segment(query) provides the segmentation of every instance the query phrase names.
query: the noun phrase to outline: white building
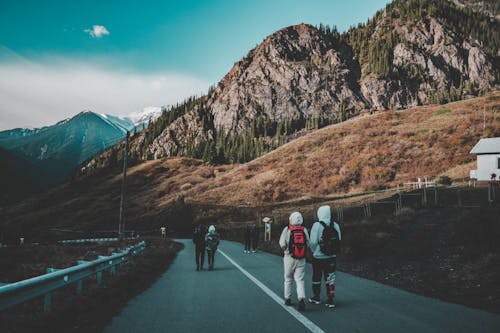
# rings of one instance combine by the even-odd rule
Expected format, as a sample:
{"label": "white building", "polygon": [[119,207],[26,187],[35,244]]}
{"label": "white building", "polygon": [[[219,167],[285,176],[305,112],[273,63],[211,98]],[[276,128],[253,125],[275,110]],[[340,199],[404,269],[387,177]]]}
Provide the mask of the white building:
{"label": "white building", "polygon": [[469,153],[477,155],[477,170],[470,170],[470,178],[475,179],[479,181],[487,181],[491,180],[491,175],[495,173],[497,181],[500,177],[500,136],[495,138],[489,138],[481,139],[473,148]]}

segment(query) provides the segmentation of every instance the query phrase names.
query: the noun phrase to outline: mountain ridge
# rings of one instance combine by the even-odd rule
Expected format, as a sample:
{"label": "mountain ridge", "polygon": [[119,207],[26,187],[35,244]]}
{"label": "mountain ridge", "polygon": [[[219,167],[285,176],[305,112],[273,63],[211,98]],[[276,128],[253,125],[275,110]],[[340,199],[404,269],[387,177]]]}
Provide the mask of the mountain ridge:
{"label": "mountain ridge", "polygon": [[12,194],[17,198],[22,197],[22,191],[18,191],[12,182],[8,180],[10,174],[15,174],[23,180],[26,195],[45,188],[50,187],[70,179],[79,165],[96,154],[119,142],[126,136],[127,132],[135,131],[137,127],[143,127],[142,123],[135,124],[131,119],[99,114],[86,110],[72,117],[60,121],[53,125],[34,129],[25,129],[19,128],[0,132],[0,146],[3,150],[0,159],[6,169],[5,174],[0,177],[8,185],[3,192]]}
{"label": "mountain ridge", "polygon": [[[341,122],[354,116],[390,109],[404,109],[429,104],[450,102],[479,95],[498,88],[500,56],[499,50],[500,38],[494,32],[500,30],[500,23],[474,11],[460,9],[448,0],[396,0],[377,12],[367,23],[356,25],[341,35],[334,27],[300,24],[283,28],[270,35],[233,66],[220,82],[209,90],[206,96],[191,98],[171,108],[168,115],[161,117],[131,141],[131,163],[171,156],[184,156],[203,159],[209,163],[246,162],[276,148],[289,140],[298,132]],[[110,166],[107,156],[116,155],[107,151],[85,166],[85,172],[90,173],[97,165]]]}

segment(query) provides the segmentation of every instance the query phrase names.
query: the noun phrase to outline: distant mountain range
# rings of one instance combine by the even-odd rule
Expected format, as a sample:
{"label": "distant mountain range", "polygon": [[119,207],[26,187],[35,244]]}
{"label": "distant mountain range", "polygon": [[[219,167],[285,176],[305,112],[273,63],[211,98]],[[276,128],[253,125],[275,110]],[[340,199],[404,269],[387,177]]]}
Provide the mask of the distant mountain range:
{"label": "distant mountain range", "polygon": [[[150,108],[127,117],[120,117],[95,113],[90,111],[84,111],[71,118],[61,121],[54,125],[33,129],[25,129],[19,128],[0,132],[0,162],[3,171],[0,180],[3,189],[10,188],[9,194],[43,188],[63,182],[86,160],[122,140],[128,131],[132,133],[137,130],[141,130],[151,121],[157,118],[161,113],[161,108]],[[11,184],[10,180],[14,175],[23,185],[16,189],[15,183]]]}

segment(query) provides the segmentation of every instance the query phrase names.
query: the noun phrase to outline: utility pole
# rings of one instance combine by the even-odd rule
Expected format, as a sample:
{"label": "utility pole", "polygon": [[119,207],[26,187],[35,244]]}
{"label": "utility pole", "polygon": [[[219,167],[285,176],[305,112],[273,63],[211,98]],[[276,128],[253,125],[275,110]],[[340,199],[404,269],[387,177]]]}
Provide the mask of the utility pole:
{"label": "utility pole", "polygon": [[123,175],[121,192],[120,209],[118,236],[120,241],[123,240],[124,236],[124,203],[125,199],[126,181],[127,162],[128,156],[128,146],[129,132],[127,131],[126,135],[126,139],[124,151],[123,170]]}

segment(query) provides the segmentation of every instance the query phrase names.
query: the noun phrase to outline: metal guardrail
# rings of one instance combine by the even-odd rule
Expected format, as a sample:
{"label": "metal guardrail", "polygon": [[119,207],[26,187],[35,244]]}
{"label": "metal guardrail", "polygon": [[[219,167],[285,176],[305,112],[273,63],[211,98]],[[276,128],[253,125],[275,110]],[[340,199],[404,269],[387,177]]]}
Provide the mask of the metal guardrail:
{"label": "metal guardrail", "polygon": [[[119,241],[119,238],[113,237],[115,238],[94,238],[80,239],[62,240],[57,242],[60,243],[65,244],[68,243],[80,243],[99,242],[108,242]],[[136,238],[134,237],[130,237],[128,238],[124,238],[124,240],[133,240]]]}
{"label": "metal guardrail", "polygon": [[130,255],[135,255],[143,251],[146,245],[144,241],[135,245],[127,248],[118,253],[114,253],[110,256],[99,256],[95,261],[78,261],[78,265],[63,269],[56,269],[48,268],[46,274],[17,282],[4,285],[0,285],[0,311],[40,296],[44,296],[44,312],[48,313],[51,309],[51,292],[59,288],[63,287],[76,282],[76,291],[78,295],[82,292],[83,284],[82,280],[95,274],[99,285],[102,281],[102,272],[109,269],[113,276],[116,272],[116,266],[124,263]]}

